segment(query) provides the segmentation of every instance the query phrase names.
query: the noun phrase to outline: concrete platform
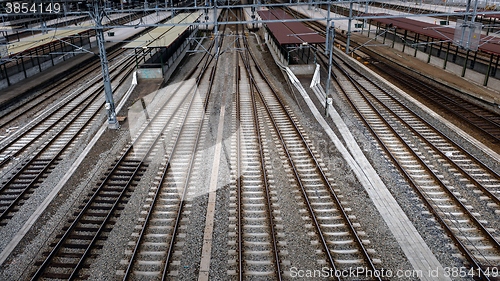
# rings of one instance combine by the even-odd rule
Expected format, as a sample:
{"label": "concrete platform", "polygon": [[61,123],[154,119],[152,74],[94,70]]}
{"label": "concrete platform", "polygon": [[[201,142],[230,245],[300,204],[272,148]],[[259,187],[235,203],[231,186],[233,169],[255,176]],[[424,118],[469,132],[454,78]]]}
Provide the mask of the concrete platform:
{"label": "concrete platform", "polygon": [[[461,77],[462,66],[448,62],[446,70],[442,68],[444,60],[435,57],[431,57],[431,61],[427,64],[428,55],[422,52],[418,52],[416,57],[412,56],[415,50],[411,49],[412,54],[401,52],[402,46],[396,45],[394,49],[388,46],[372,47],[377,52],[393,62],[412,70],[415,70],[422,75],[430,79],[433,79],[479,100],[481,100],[500,109],[500,80],[490,77],[487,86],[483,86],[484,74],[468,69],[464,77]],[[352,38],[357,41],[365,42],[370,39],[358,34],[354,34]]]}

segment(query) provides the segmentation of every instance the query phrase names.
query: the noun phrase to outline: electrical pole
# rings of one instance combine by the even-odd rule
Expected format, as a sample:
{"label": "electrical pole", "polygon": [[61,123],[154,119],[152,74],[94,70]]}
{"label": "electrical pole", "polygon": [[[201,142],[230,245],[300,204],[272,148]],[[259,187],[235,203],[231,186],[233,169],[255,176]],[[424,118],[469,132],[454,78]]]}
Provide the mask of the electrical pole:
{"label": "electrical pole", "polygon": [[219,0],[211,0],[213,1],[214,11],[214,34],[216,51],[215,56],[216,61],[219,57],[219,53],[218,38],[218,31],[217,14],[217,1]]}
{"label": "electrical pole", "polygon": [[93,1],[94,5],[94,10],[93,17],[95,21],[96,25],[96,35],[97,41],[99,48],[99,56],[101,61],[101,65],[104,85],[105,97],[105,107],[107,111],[108,123],[108,129],[119,129],[119,124],[117,120],[116,115],[115,107],[111,85],[111,80],[109,74],[108,64],[104,42],[104,33],[102,24],[102,20],[105,13],[101,0]]}
{"label": "electrical pole", "polygon": [[[329,45],[329,50],[328,48],[329,53],[328,74],[325,93],[325,116],[328,116],[328,109],[329,105],[331,105],[333,100],[332,99],[330,93],[330,87],[331,71],[333,60],[333,54],[335,31],[334,22],[331,22],[331,27],[329,24],[327,27],[327,41]],[[329,19],[328,22],[330,22]]]}
{"label": "electrical pole", "polygon": [[327,33],[325,45],[326,45],[325,51],[325,55],[329,54],[329,48],[333,47],[333,42],[330,42],[330,38],[329,33],[331,26],[331,22],[330,13],[331,5],[332,4],[328,3],[327,9],[327,16],[326,33]]}
{"label": "electrical pole", "polygon": [[353,7],[353,3],[351,0],[350,4],[349,13],[348,26],[347,35],[346,44],[346,48],[345,53],[348,54],[349,54],[350,45],[351,29],[352,19],[353,15],[352,13]]}

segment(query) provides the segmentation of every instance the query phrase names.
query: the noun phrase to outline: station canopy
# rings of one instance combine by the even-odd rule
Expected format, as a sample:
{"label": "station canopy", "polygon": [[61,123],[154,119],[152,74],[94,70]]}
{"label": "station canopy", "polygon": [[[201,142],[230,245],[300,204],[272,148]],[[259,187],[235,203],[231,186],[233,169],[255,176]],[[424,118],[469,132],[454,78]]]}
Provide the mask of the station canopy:
{"label": "station canopy", "polygon": [[14,55],[22,53],[26,51],[33,50],[37,48],[53,42],[74,36],[83,33],[87,32],[91,27],[88,23],[78,28],[61,29],[51,30],[44,34],[39,34],[29,37],[21,39],[20,41],[7,44],[7,49],[9,56],[14,56]]}
{"label": "station canopy", "polygon": [[[461,30],[460,23],[454,28],[425,22],[401,17],[394,18],[375,18],[371,21],[379,22],[388,26],[395,28],[407,30],[411,32],[423,35],[445,42],[452,41],[461,47],[464,47],[462,41],[467,39],[468,36],[463,36],[460,38],[455,37],[457,32],[462,33]],[[479,34],[471,36],[472,37],[476,36],[480,38],[473,38],[477,40],[474,51],[478,49],[485,52],[500,55],[500,45],[497,38],[492,35],[483,35]],[[472,28],[465,29],[463,33],[467,35]],[[370,14],[373,15],[384,15],[382,14]]]}
{"label": "station canopy", "polygon": [[[266,25],[276,39],[280,45],[299,44],[320,44],[325,43],[325,38],[307,26],[302,22],[293,22],[267,22]],[[269,10],[265,11],[257,11],[262,20],[293,20],[295,18],[282,10]]]}
{"label": "station canopy", "polygon": [[[199,14],[191,13],[180,13],[163,24],[173,24],[171,25],[161,26],[157,27],[130,43],[124,46],[123,48],[135,49],[136,48],[152,48],[167,47],[171,45],[177,38],[189,28],[189,24],[194,23],[200,16]],[[182,25],[175,25],[180,24]]]}

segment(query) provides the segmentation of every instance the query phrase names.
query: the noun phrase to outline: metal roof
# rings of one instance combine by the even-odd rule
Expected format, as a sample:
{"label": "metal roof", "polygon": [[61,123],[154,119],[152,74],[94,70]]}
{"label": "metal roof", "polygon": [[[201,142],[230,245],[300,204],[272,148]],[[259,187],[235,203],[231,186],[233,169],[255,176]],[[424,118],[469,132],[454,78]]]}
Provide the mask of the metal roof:
{"label": "metal roof", "polygon": [[70,37],[88,31],[86,27],[90,28],[90,25],[82,27],[73,29],[58,29],[49,31],[45,34],[38,34],[34,36],[24,38],[17,42],[14,42],[7,44],[7,50],[10,56],[16,55],[24,52],[44,45],[56,40]]}
{"label": "metal roof", "polygon": [[[268,28],[281,45],[294,44],[301,44],[305,43],[312,44],[316,44],[325,43],[325,38],[313,30],[306,26],[301,22],[268,22],[266,24]],[[275,20],[294,19],[293,17],[282,10],[269,10],[265,11],[258,11],[259,16],[264,20]]]}
{"label": "metal roof", "polygon": [[[379,22],[388,25],[392,24],[392,26],[397,28],[404,29],[409,31],[427,36],[432,38],[444,41],[449,41],[453,40],[455,32],[455,28],[447,27],[440,25],[433,24],[411,19],[400,17],[402,18],[380,18],[372,19],[372,21]],[[500,45],[496,42],[500,42],[500,38],[496,38],[490,35],[481,35],[479,46],[479,50],[490,53],[496,54],[500,54]]]}
{"label": "metal roof", "polygon": [[[189,25],[174,25],[170,26],[162,26],[155,28],[151,31],[128,44],[122,48],[150,48],[167,47],[171,45],[176,39],[182,33],[189,28]],[[182,23],[194,23],[200,16],[199,14],[189,13],[182,13],[177,15],[173,18],[166,22],[171,24]]]}

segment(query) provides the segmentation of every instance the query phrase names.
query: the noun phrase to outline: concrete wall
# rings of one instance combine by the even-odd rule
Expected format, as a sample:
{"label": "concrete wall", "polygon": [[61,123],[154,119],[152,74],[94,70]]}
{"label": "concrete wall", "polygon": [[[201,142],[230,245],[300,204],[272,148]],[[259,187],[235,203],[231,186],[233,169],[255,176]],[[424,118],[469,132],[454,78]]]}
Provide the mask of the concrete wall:
{"label": "concrete wall", "polygon": [[145,68],[143,69],[139,69],[137,70],[137,74],[138,78],[143,79],[156,79],[161,78],[163,77],[162,73],[161,68]]}

